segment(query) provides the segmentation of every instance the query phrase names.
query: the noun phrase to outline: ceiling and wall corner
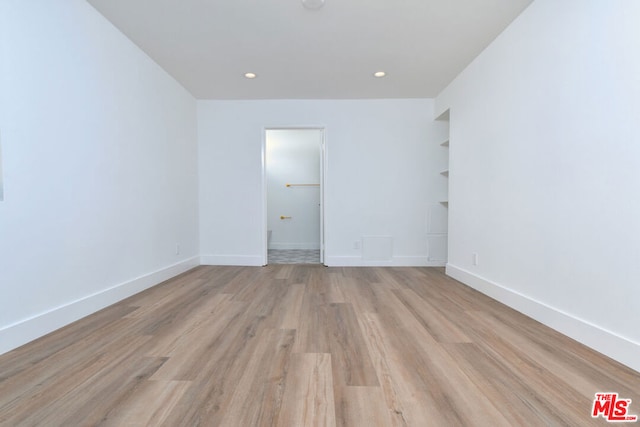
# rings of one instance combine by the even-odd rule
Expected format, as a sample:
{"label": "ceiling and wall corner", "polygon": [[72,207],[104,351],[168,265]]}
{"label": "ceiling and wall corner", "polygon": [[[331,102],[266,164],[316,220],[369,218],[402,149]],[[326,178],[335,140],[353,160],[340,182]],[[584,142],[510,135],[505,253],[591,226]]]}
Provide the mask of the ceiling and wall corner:
{"label": "ceiling and wall corner", "polygon": [[[300,0],[274,1],[224,0],[210,1],[193,0],[171,1],[138,0],[86,0],[91,4],[198,99],[347,99],[374,98],[433,98],[488,45],[533,0],[370,0],[328,1],[318,11],[305,8]],[[373,78],[373,72],[386,71],[386,78]],[[259,76],[248,81],[243,75],[249,71]]]}

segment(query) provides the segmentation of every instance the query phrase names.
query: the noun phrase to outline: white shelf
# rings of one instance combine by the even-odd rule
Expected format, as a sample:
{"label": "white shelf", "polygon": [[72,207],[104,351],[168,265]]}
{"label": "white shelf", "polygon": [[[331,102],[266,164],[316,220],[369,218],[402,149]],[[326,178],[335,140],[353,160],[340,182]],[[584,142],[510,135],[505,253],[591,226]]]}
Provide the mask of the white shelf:
{"label": "white shelf", "polygon": [[436,116],[435,120],[440,121],[449,121],[450,119],[450,110],[448,109],[442,113],[437,117]]}

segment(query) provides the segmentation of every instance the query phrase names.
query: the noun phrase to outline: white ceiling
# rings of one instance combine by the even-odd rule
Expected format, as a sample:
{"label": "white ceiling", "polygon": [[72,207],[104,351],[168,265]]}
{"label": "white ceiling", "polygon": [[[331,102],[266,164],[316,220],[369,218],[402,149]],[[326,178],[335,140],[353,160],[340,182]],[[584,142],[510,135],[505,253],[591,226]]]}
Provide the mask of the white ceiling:
{"label": "white ceiling", "polygon": [[[315,11],[304,8],[299,0],[87,0],[98,10],[196,97],[200,99],[288,99],[401,98],[434,97],[488,45],[533,0],[327,0],[324,7]],[[372,73],[379,70],[387,71],[387,78],[373,78]],[[259,76],[252,80],[244,79],[243,74],[250,71]]]}

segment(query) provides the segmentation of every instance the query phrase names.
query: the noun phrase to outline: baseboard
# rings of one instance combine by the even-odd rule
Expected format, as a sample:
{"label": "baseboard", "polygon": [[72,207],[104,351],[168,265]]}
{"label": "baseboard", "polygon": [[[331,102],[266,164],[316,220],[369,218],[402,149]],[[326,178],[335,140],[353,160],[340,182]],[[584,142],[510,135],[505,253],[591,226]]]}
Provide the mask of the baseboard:
{"label": "baseboard", "polygon": [[200,264],[203,265],[234,266],[263,266],[263,256],[233,255],[202,255],[200,258]]}
{"label": "baseboard", "polygon": [[193,257],[154,272],[139,277],[47,311],[4,327],[0,331],[0,354],[3,354],[95,312],[180,274],[199,265],[199,257]]}
{"label": "baseboard", "polygon": [[542,323],[575,340],[635,370],[640,372],[640,344],[632,341],[584,320],[545,304],[463,269],[447,263],[446,268],[447,275]]}
{"label": "baseboard", "polygon": [[332,267],[364,267],[368,266],[385,267],[445,267],[445,261],[432,261],[427,258],[429,257],[417,256],[396,256],[389,260],[366,260],[359,256],[325,256],[325,265]]}

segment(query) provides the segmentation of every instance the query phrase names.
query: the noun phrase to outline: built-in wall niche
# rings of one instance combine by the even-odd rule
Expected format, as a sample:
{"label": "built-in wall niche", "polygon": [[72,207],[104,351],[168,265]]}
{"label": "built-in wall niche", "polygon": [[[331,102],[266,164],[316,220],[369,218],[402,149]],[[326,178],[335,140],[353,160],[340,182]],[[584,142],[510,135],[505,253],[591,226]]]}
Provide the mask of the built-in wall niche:
{"label": "built-in wall niche", "polygon": [[443,162],[439,171],[440,177],[438,181],[440,184],[440,198],[439,203],[434,204],[429,207],[427,223],[427,236],[428,256],[429,262],[442,263],[446,263],[448,258],[448,210],[449,152],[449,109],[438,116],[435,120],[444,124],[446,128],[446,137],[437,142],[442,153]]}
{"label": "built-in wall niche", "polygon": [[[449,149],[450,143],[449,136],[449,130],[447,129],[447,137],[444,141],[440,142],[440,145],[444,151],[448,154],[444,157],[446,157],[446,161],[443,165],[443,169],[439,173],[445,178],[444,183],[445,190],[444,192],[446,196],[441,200],[440,199],[440,204],[448,209],[448,189],[449,167]],[[439,122],[445,122],[448,129],[450,118],[450,110],[448,109],[438,116],[435,120]]]}

